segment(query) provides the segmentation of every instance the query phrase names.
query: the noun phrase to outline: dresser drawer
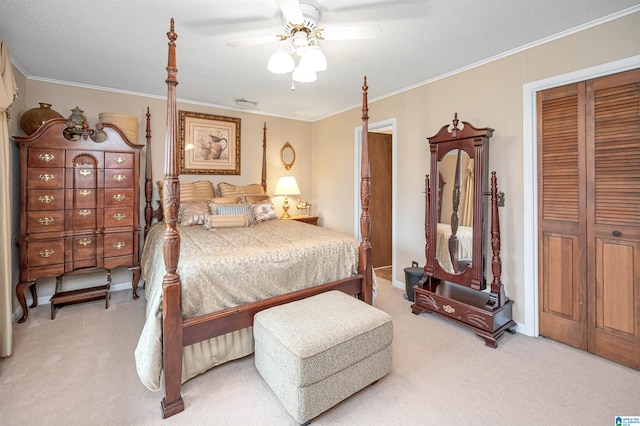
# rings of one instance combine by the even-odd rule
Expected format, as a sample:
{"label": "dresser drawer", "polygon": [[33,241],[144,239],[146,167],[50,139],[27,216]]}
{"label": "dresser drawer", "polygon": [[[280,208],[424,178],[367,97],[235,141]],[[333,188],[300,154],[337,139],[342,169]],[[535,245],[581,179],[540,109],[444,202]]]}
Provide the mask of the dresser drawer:
{"label": "dresser drawer", "polygon": [[105,169],[105,188],[133,188],[135,184],[134,179],[134,173],[133,169]]}
{"label": "dresser drawer", "polygon": [[104,239],[104,245],[103,252],[105,258],[110,257],[126,256],[133,254],[133,233],[117,233],[115,234],[105,234]]}
{"label": "dresser drawer", "polygon": [[124,169],[134,169],[134,153],[119,153],[105,152],[105,168]]}
{"label": "dresser drawer", "polygon": [[63,231],[65,228],[65,214],[64,210],[57,210],[55,211],[35,211],[27,212],[27,233],[29,234],[33,233],[54,232]]}
{"label": "dresser drawer", "polygon": [[133,226],[133,208],[105,208],[104,213],[104,227],[107,229],[111,227]]}
{"label": "dresser drawer", "polygon": [[100,192],[100,190],[93,188],[83,188],[81,189],[67,189],[68,200],[69,200],[67,205],[74,209],[89,209],[96,208],[99,202],[97,202]]}
{"label": "dresser drawer", "polygon": [[99,177],[102,170],[94,167],[91,165],[78,165],[77,167],[68,169],[68,176],[69,180],[66,187],[81,188],[97,188],[99,185]]}
{"label": "dresser drawer", "polygon": [[97,228],[97,213],[96,209],[90,208],[86,208],[82,209],[76,209],[70,210],[72,225],[73,229],[93,229]]}
{"label": "dresser drawer", "polygon": [[27,152],[27,162],[29,167],[64,167],[65,161],[65,151],[61,150],[51,149],[30,148]]}
{"label": "dresser drawer", "polygon": [[106,207],[133,207],[134,203],[134,193],[133,189],[123,188],[112,188],[110,189],[105,189],[104,194],[105,192],[104,205]]}
{"label": "dresser drawer", "polygon": [[73,258],[74,262],[81,260],[94,259],[97,257],[98,238],[94,235],[90,235],[86,236],[78,237],[73,238],[72,244],[73,250]]}
{"label": "dresser drawer", "polygon": [[64,188],[64,168],[52,168],[29,168],[27,172],[27,188]]}
{"label": "dresser drawer", "polygon": [[27,246],[27,267],[34,267],[58,264],[64,264],[64,240],[60,239],[58,240],[52,240],[29,242]]}
{"label": "dresser drawer", "polygon": [[27,192],[27,210],[34,211],[63,210],[65,205],[64,200],[64,190],[60,189],[32,189]]}

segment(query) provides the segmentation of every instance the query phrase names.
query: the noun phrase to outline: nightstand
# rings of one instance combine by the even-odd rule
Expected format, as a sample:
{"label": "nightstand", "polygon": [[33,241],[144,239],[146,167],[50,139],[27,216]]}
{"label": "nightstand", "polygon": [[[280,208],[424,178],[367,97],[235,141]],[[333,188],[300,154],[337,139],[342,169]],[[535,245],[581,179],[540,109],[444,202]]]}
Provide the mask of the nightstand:
{"label": "nightstand", "polygon": [[284,220],[293,220],[310,224],[315,225],[317,226],[319,217],[317,216],[313,216],[302,215],[298,216],[292,216],[289,218]]}

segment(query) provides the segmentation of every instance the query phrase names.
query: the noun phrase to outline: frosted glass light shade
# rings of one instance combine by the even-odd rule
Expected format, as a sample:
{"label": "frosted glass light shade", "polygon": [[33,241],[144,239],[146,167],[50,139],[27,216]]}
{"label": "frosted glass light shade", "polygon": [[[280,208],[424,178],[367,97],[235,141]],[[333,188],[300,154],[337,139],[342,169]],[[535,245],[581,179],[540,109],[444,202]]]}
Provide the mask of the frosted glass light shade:
{"label": "frosted glass light shade", "polygon": [[268,70],[273,73],[278,74],[285,74],[293,71],[295,67],[295,63],[293,57],[282,49],[278,49],[269,59],[268,64]]}
{"label": "frosted glass light shade", "polygon": [[327,66],[327,61],[325,56],[320,48],[316,46],[314,46],[307,49],[303,55],[300,60],[300,64],[304,66],[304,67],[308,67],[314,71],[319,72],[326,70]]}
{"label": "frosted glass light shade", "polygon": [[305,83],[309,82],[313,82],[317,80],[317,75],[315,71],[311,68],[300,65],[298,65],[293,72],[292,77],[294,81]]}

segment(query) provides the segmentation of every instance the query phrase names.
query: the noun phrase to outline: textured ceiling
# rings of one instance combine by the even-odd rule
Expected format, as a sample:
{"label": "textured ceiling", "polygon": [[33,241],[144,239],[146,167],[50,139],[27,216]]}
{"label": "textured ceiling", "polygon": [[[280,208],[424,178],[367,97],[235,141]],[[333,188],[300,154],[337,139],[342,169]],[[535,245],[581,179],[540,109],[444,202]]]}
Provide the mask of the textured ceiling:
{"label": "textured ceiling", "polygon": [[9,47],[14,64],[29,78],[125,91],[161,97],[166,96],[167,33],[171,16],[175,19],[178,62],[178,96],[181,100],[234,109],[236,97],[258,102],[258,113],[312,121],[358,105],[363,75],[367,75],[370,87],[369,98],[374,99],[415,86],[438,77],[557,35],[632,12],[640,11],[638,0],[368,0],[302,0],[320,9],[320,27],[378,23],[382,31],[376,40],[342,41],[321,41],[321,46],[328,60],[328,69],[318,74],[318,81],[311,83],[296,83],[296,91],[290,91],[291,75],[273,75],[265,69],[268,59],[278,45],[275,36],[273,43],[231,48],[224,42],[249,37],[281,34],[283,24],[277,0],[154,0],[82,2],[66,0],[12,0],[2,2],[0,14],[0,35]]}

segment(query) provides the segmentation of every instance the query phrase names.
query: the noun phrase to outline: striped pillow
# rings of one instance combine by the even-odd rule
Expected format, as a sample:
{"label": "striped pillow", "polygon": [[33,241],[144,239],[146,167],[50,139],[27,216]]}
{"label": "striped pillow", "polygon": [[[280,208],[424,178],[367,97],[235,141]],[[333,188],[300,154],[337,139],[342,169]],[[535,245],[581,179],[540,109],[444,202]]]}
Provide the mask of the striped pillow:
{"label": "striped pillow", "polygon": [[252,184],[240,186],[230,184],[225,182],[218,183],[218,190],[221,197],[231,196],[234,195],[238,196],[249,195],[261,195],[265,194],[264,188],[259,184]]}
{"label": "striped pillow", "polygon": [[[203,201],[207,201],[215,197],[213,182],[206,180],[199,181],[188,183],[180,182],[180,202]],[[157,181],[157,187],[158,185],[160,203],[163,204],[163,187],[164,181]]]}
{"label": "striped pillow", "polygon": [[[209,206],[212,215],[245,215],[247,218],[250,225],[254,224],[253,214],[253,210],[252,205],[247,203],[231,204],[215,204],[211,203]],[[213,204],[214,208],[211,208]]]}

